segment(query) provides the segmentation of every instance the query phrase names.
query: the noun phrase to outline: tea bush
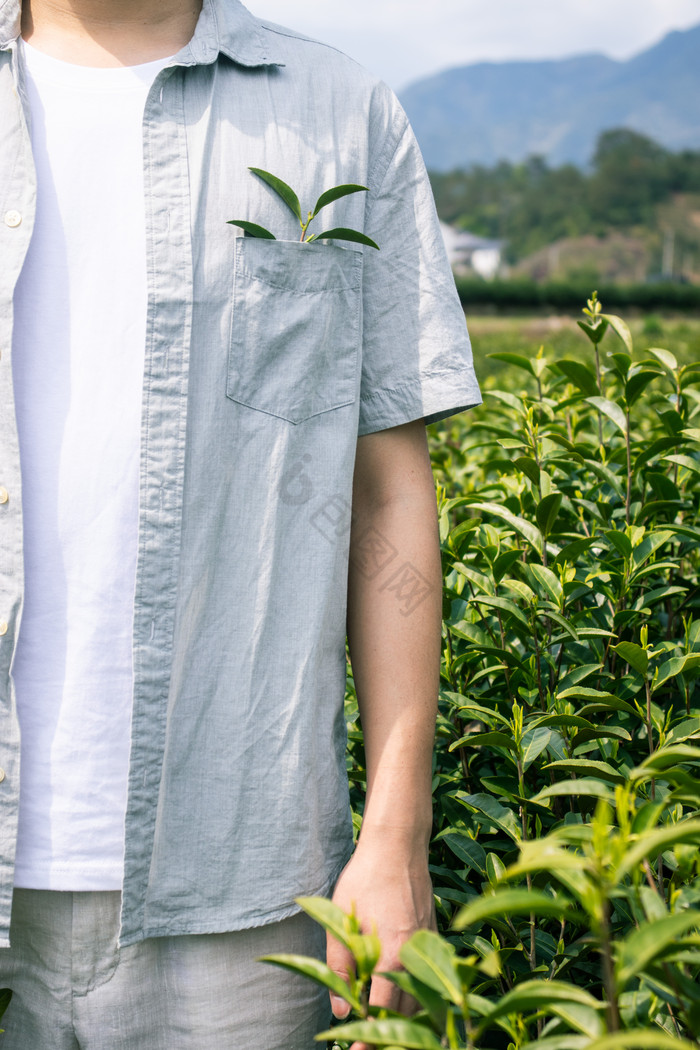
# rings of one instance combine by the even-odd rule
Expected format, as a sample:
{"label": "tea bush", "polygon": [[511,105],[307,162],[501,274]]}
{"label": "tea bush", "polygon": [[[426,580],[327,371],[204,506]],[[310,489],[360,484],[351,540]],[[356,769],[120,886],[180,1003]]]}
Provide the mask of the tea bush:
{"label": "tea bush", "polygon": [[[700,363],[680,366],[670,350],[657,348],[638,361],[625,322],[603,312],[594,294],[585,312],[580,355],[556,359],[546,353],[497,355],[505,368],[503,389],[488,391],[483,408],[431,429],[444,570],[444,646],[434,771],[435,825],[430,857],[441,934],[420,931],[402,950],[403,971],[392,978],[422,1007],[414,1019],[371,1013],[365,991],[378,957],[376,938],[362,936],[355,921],[326,901],[304,901],[306,909],[347,943],[359,961],[357,981],[343,992],[359,1017],[332,1030],[336,1040],[361,1039],[378,1047],[486,1050],[597,1050],[700,1047],[700,706],[700,553]],[[349,769],[358,825],[365,769],[351,676],[348,683]],[[327,983],[339,981],[320,964],[278,959]]]}

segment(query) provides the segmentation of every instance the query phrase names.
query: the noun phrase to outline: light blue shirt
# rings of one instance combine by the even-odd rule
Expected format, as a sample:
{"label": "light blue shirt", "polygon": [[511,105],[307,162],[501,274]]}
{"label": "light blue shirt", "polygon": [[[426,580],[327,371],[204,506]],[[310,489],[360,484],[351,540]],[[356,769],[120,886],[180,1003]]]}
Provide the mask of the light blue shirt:
{"label": "light blue shirt", "polygon": [[[149,300],[142,410],[138,553],[133,632],[134,696],[120,943],[125,945],[149,936],[226,931],[268,923],[296,912],[295,896],[328,893],[353,848],[344,755],[345,618],[353,465],[358,436],[421,418],[436,420],[480,402],[465,323],[443,247],[427,175],[405,115],[390,89],[339,52],[254,17],[236,0],[206,0],[192,40],[157,77],[146,102],[143,125]],[[19,789],[19,742],[11,668],[22,608],[23,574],[19,447],[14,417],[11,361],[14,288],[31,238],[35,207],[35,178],[19,54],[19,0],[0,0],[0,483],[10,495],[0,509],[0,944],[8,944]],[[353,182],[370,188],[331,204],[314,223],[363,230],[381,250],[343,242],[300,243],[296,217],[248,167],[270,170],[297,189],[305,214],[325,188]],[[393,592],[407,614],[421,596],[421,581],[397,558]],[[247,219],[273,230],[276,242],[241,236],[226,220]]]}

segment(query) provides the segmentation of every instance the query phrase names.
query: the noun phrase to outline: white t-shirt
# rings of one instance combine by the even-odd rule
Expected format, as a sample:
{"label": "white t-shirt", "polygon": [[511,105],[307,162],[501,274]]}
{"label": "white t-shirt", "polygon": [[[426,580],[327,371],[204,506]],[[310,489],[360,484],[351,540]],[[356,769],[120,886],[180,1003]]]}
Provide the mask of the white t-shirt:
{"label": "white t-shirt", "polygon": [[16,291],[13,366],[20,448],[25,552],[25,598],[13,671],[21,733],[21,774],[16,886],[64,890],[100,890],[121,888],[133,678],[131,646],[137,541],[139,441],[147,300],[142,145],[143,108],[152,81],[169,59],[133,67],[95,68],[67,64],[23,43],[38,187],[36,226]]}

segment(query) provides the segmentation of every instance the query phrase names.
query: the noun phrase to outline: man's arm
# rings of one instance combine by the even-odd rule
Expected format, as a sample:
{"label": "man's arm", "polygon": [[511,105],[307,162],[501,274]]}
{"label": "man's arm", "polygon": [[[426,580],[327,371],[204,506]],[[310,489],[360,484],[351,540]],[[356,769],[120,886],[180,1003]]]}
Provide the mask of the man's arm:
{"label": "man's arm", "polygon": [[[333,900],[347,911],[354,902],[360,922],[369,933],[374,921],[384,949],[379,969],[397,969],[399,947],[416,929],[434,926],[433,896],[428,870],[428,847],[432,822],[431,769],[439,675],[441,626],[441,572],[435,492],[423,420],[359,437],[354,477],[347,620],[348,642],[365,742],[368,778],[365,811],[359,842],[336,887]],[[396,1008],[406,1005],[401,994],[389,981],[378,978],[372,982],[371,1002]],[[351,962],[343,948],[331,937],[328,944],[328,964],[342,974]],[[342,1017],[348,1010],[336,999],[333,1012]]]}

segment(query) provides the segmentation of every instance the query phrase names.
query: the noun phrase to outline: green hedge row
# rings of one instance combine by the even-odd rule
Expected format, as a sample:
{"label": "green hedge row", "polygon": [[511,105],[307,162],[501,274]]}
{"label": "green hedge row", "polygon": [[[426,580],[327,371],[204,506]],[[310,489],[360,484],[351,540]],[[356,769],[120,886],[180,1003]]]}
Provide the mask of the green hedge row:
{"label": "green hedge row", "polygon": [[[485,281],[473,278],[457,278],[456,282],[461,301],[466,306],[490,306],[521,311],[549,309],[566,310],[576,309],[590,295],[590,286],[569,282],[553,282],[541,284],[526,279]],[[645,310],[658,310],[691,311],[700,310],[700,286],[667,282],[622,285],[616,284],[602,285],[599,289],[600,298],[612,308],[637,308]]]}

